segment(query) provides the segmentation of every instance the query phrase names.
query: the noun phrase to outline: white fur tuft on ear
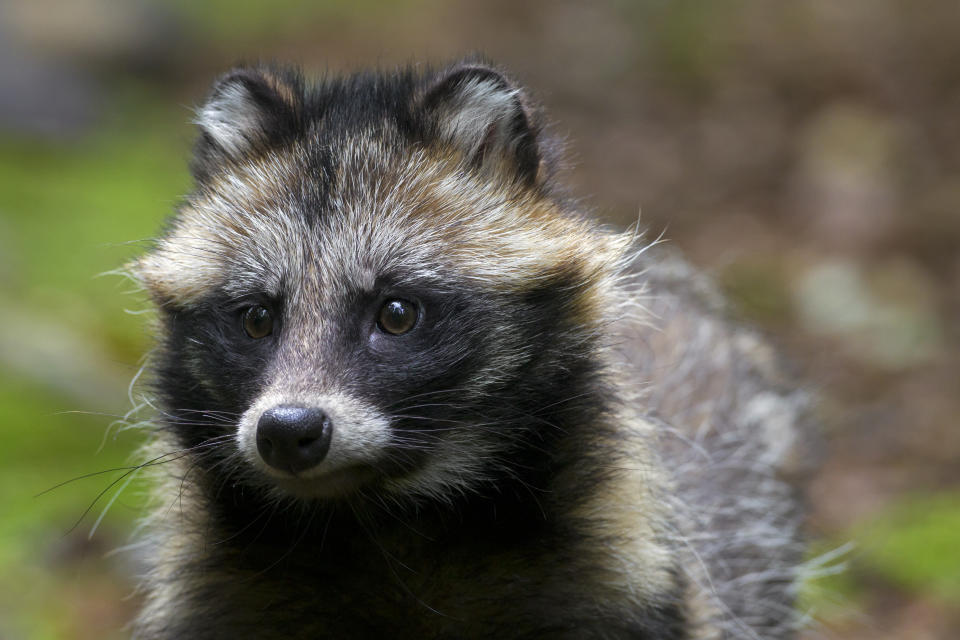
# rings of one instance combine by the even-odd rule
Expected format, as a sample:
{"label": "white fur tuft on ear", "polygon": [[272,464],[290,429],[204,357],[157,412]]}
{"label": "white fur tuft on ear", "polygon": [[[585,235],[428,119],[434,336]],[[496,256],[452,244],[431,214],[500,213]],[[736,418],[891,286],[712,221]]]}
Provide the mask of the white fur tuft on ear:
{"label": "white fur tuft on ear", "polygon": [[471,164],[512,179],[535,180],[539,162],[536,128],[531,122],[522,91],[493,69],[479,65],[464,65],[448,71],[424,94],[423,105],[434,117],[440,139],[460,149]]}
{"label": "white fur tuft on ear", "polygon": [[204,134],[198,144],[197,157],[200,163],[215,163],[225,157],[236,159],[250,152],[263,150],[270,144],[291,138],[296,132],[299,120],[298,111],[302,93],[302,80],[297,73],[282,69],[260,68],[237,68],[222,77],[214,86],[205,104],[197,110],[196,122]]}
{"label": "white fur tuft on ear", "polygon": [[263,130],[262,107],[246,85],[239,81],[228,81],[218,86],[216,92],[206,104],[198,110],[196,124],[222,149],[230,156],[241,154],[263,138]]}
{"label": "white fur tuft on ear", "polygon": [[519,104],[519,91],[486,78],[474,78],[464,82],[450,107],[449,116],[441,123],[441,130],[444,136],[466,144],[468,155],[474,155],[485,142],[496,141],[506,141]]}

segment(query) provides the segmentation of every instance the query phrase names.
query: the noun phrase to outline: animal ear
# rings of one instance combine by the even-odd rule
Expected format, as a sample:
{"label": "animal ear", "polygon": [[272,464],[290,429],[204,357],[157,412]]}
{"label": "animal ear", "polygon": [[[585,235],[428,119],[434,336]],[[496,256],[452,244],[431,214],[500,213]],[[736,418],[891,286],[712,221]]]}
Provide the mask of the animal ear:
{"label": "animal ear", "polygon": [[272,144],[292,136],[298,127],[303,84],[299,75],[291,71],[247,68],[238,68],[227,73],[215,83],[205,104],[198,109],[196,122],[202,134],[197,147],[198,162],[221,158],[236,159],[262,150]]}
{"label": "animal ear", "polygon": [[432,119],[436,132],[443,141],[458,148],[475,167],[505,174],[509,177],[529,183],[536,182],[540,159],[537,142],[537,129],[533,123],[523,92],[497,71],[482,65],[464,64],[446,71],[423,94],[422,105]]}

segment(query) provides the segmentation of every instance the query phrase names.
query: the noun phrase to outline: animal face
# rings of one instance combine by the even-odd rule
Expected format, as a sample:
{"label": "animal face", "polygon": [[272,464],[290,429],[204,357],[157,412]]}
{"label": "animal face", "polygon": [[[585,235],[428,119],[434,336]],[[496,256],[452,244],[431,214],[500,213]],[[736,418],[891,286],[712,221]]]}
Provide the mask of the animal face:
{"label": "animal face", "polygon": [[[306,499],[340,497],[370,488],[394,496],[443,499],[507,477],[516,478],[550,462],[536,455],[578,411],[577,395],[595,378],[601,326],[609,316],[609,290],[629,240],[602,232],[567,211],[545,185],[546,150],[524,96],[500,74],[483,66],[462,65],[437,73],[356,76],[307,88],[298,76],[285,72],[241,69],[221,79],[199,114],[200,135],[194,167],[197,184],[165,235],[133,268],[161,309],[162,334],[156,380],[180,445],[204,451],[197,464],[272,494]],[[224,418],[199,425],[196,414]]]}

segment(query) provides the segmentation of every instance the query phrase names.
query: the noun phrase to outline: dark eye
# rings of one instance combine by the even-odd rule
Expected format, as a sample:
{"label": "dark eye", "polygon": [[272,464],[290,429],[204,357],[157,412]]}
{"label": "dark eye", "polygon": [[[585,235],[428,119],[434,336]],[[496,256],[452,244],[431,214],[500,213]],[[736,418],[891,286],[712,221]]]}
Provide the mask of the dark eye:
{"label": "dark eye", "polygon": [[411,330],[415,324],[418,318],[418,310],[414,303],[404,300],[395,299],[389,300],[381,307],[378,317],[378,325],[383,331],[395,335],[401,335]]}
{"label": "dark eye", "polygon": [[273,329],[273,318],[271,312],[264,306],[257,305],[247,308],[243,314],[243,326],[245,331],[250,338],[257,339],[263,338],[271,334]]}

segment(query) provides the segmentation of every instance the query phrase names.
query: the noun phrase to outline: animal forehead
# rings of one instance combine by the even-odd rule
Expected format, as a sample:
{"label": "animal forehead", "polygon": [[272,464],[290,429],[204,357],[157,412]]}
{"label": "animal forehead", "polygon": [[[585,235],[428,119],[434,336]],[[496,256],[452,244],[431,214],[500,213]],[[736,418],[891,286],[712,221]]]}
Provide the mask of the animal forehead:
{"label": "animal forehead", "polygon": [[[291,280],[317,282],[339,278],[367,288],[378,275],[399,269],[408,275],[447,278],[455,273],[467,278],[513,288],[559,265],[605,260],[606,247],[586,223],[562,214],[551,201],[528,192],[512,191],[462,170],[454,160],[425,149],[411,148],[401,155],[383,141],[364,137],[329,152],[330,160],[318,169],[315,151],[298,144],[226,169],[198,189],[154,254],[140,262],[140,275],[160,297],[188,301],[219,283],[234,281],[232,288],[263,286],[276,291]],[[236,278],[237,271],[250,277]]]}
{"label": "animal forehead", "polygon": [[510,231],[522,242],[525,235],[569,235],[582,230],[564,222],[552,206],[534,196],[483,180],[463,170],[457,159],[416,146],[400,150],[390,141],[368,137],[361,137],[318,152],[316,140],[276,152],[222,172],[204,192],[204,207],[246,214],[299,218],[297,225],[280,222],[280,227],[319,226],[325,244],[362,244],[392,253],[405,237],[441,242],[449,249],[476,241],[478,235],[484,235],[488,250],[494,250],[505,238],[503,232]]}

